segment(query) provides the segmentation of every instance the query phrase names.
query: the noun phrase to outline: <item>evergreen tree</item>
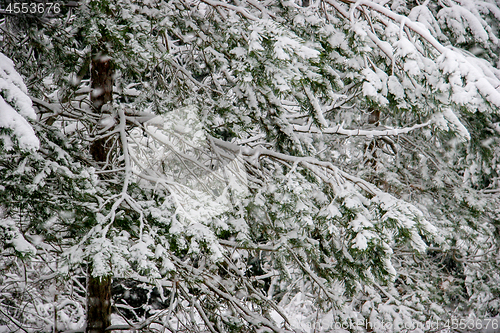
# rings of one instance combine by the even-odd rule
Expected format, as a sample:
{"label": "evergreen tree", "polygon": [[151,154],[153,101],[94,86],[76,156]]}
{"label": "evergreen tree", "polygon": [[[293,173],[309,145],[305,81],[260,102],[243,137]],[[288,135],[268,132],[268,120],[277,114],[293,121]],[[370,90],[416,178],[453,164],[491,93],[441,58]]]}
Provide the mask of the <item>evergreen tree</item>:
{"label": "evergreen tree", "polygon": [[2,231],[0,325],[11,331],[59,331],[84,327],[89,332],[103,332],[113,320],[116,329],[187,331],[324,331],[347,327],[348,331],[394,332],[431,322],[451,326],[450,318],[495,316],[500,311],[498,266],[500,101],[499,32],[500,9],[494,0],[401,1],[184,1],[88,0],[69,5],[61,3],[60,12],[39,16],[10,12],[1,20],[0,88],[0,227]]}

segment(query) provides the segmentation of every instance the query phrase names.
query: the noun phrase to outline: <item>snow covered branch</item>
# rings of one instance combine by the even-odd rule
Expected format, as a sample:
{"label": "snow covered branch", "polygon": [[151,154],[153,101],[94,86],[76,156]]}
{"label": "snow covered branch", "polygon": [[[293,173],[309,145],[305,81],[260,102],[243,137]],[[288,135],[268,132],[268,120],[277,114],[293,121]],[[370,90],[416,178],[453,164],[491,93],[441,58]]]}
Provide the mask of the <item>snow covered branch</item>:
{"label": "snow covered branch", "polygon": [[380,130],[344,129],[341,124],[337,126],[333,127],[328,127],[320,129],[311,126],[301,125],[293,125],[295,131],[303,133],[326,134],[338,134],[348,136],[366,136],[370,137],[383,136],[395,136],[408,133],[417,129],[425,127],[431,124],[431,120],[422,124],[417,124],[410,127],[402,128],[392,128],[384,130]]}

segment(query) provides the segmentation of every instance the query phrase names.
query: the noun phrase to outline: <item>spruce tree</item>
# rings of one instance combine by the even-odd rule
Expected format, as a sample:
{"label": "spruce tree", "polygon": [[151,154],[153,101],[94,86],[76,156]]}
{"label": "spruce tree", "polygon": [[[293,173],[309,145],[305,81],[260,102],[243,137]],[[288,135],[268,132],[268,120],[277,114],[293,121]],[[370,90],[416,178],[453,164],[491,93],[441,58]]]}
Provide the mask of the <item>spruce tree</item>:
{"label": "spruce tree", "polygon": [[[498,222],[500,105],[499,32],[500,10],[495,1],[297,1],[174,1],[88,0],[62,5],[58,15],[25,16],[12,12],[2,18],[0,73],[0,209],[2,286],[0,322],[7,330],[52,331],[85,328],[89,332],[104,332],[105,327],[178,331],[329,331],[344,327],[351,331],[394,331],[432,323],[458,330],[449,319],[498,315]],[[135,293],[140,301],[133,303],[127,292]]]}

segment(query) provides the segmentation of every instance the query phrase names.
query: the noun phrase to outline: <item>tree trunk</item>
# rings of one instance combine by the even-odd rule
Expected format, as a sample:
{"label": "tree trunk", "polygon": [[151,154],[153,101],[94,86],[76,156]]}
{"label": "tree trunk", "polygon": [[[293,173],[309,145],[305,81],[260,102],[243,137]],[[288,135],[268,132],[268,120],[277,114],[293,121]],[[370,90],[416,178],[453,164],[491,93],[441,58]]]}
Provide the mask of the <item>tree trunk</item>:
{"label": "tree trunk", "polygon": [[87,292],[87,322],[86,333],[104,333],[107,327],[111,326],[111,277],[92,277],[90,270],[91,270],[90,264],[89,266]]}
{"label": "tree trunk", "polygon": [[96,113],[100,113],[103,105],[112,101],[113,81],[113,68],[111,58],[104,54],[99,52],[93,56],[91,67],[91,89],[92,87],[91,100]]}
{"label": "tree trunk", "polygon": [[[113,81],[113,66],[110,57],[101,53],[97,53],[93,57],[91,64],[91,101],[95,113],[101,114],[104,105],[112,101]],[[107,141],[106,139],[100,139],[93,142],[90,148],[90,152],[94,160],[103,164],[106,162],[109,150],[111,145]]]}
{"label": "tree trunk", "polygon": [[[92,277],[92,262],[88,266],[87,301],[87,306],[86,333],[104,333],[107,327],[111,326],[111,277]],[[111,60],[108,56],[99,53],[94,55],[91,65],[91,101],[95,112],[100,114],[104,105],[112,101],[113,75],[113,68]],[[104,138],[93,142],[90,148],[90,153],[95,161],[105,165],[110,147]]]}

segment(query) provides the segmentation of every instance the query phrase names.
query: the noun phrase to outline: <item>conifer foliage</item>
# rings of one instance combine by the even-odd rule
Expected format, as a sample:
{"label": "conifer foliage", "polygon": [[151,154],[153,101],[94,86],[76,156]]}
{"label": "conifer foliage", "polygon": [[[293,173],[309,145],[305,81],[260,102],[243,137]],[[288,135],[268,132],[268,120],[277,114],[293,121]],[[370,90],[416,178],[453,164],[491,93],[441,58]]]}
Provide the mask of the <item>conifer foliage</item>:
{"label": "conifer foliage", "polygon": [[103,332],[108,329],[165,332],[321,332],[397,332],[414,329],[463,329],[449,319],[466,318],[469,328],[480,328],[476,318],[493,317],[500,312],[499,242],[500,238],[500,4],[495,0],[374,0],[246,1],[204,0],[85,0],[60,4],[60,13],[33,15],[3,11],[0,23],[0,262],[0,331],[55,332],[72,330]]}

